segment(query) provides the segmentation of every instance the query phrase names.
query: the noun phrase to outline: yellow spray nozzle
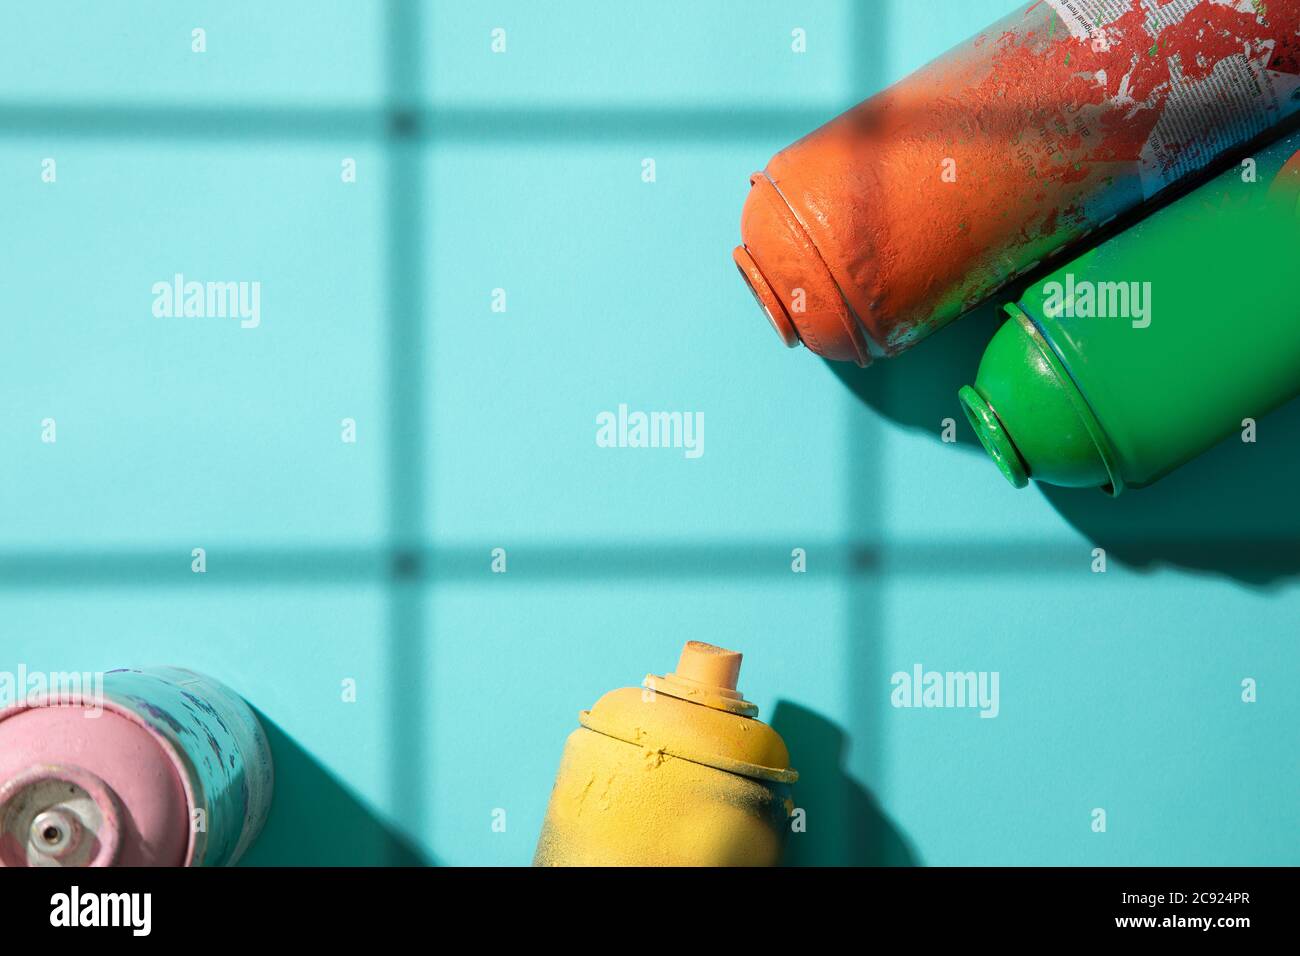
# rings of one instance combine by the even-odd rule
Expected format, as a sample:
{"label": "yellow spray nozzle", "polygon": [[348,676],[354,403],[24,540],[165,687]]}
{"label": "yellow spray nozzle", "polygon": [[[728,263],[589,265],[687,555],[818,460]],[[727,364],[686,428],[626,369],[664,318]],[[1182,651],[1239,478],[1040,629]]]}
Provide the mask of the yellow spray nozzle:
{"label": "yellow spray nozzle", "polygon": [[716,709],[747,717],[756,717],[759,711],[756,705],[744,699],[737,686],[742,657],[741,653],[698,641],[689,641],[684,646],[675,672],[663,676],[647,675],[644,685],[658,692]]}
{"label": "yellow spray nozzle", "polygon": [[683,648],[674,676],[723,690],[736,691],[742,658],[742,653],[697,641],[688,641]]}

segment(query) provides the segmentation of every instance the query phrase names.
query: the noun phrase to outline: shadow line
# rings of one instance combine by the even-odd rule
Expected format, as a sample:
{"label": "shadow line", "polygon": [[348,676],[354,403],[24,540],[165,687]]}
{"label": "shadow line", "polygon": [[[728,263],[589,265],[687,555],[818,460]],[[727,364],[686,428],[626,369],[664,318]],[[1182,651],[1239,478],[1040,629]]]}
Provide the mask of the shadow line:
{"label": "shadow line", "polygon": [[480,107],[429,107],[407,100],[396,106],[340,108],[285,104],[250,106],[190,105],[52,104],[0,103],[0,136],[74,135],[83,138],[218,142],[275,141],[331,142],[365,140],[387,141],[398,135],[404,139],[494,143],[635,142],[664,139],[694,142],[723,142],[798,136],[823,124],[843,109],[843,104],[829,104],[824,108],[755,108],[743,104],[677,108],[651,104],[611,107],[562,104],[527,109],[487,105]]}
{"label": "shadow line", "polygon": [[421,85],[421,6],[401,0],[389,0],[386,14],[388,93],[392,106],[388,150],[391,165],[386,188],[387,247],[385,251],[388,327],[388,531],[395,548],[388,611],[389,650],[386,689],[391,702],[387,738],[391,806],[410,832],[422,832],[427,824],[427,808],[432,807],[432,762],[429,758],[431,712],[428,703],[433,679],[430,636],[426,634],[425,592],[417,578],[425,566],[416,558],[430,487],[425,448],[425,385],[428,378],[425,351],[425,253],[430,226],[422,144],[413,99]]}
{"label": "shadow line", "polygon": [[[293,585],[332,587],[376,584],[481,583],[495,587],[522,587],[568,581],[744,579],[873,578],[880,575],[985,578],[1009,575],[1075,573],[1090,562],[1094,542],[1141,568],[1174,557],[1190,568],[1212,569],[1221,563],[1268,578],[1295,574],[1300,563],[1300,531],[1241,532],[1227,514],[1224,527],[1213,533],[1204,528],[1206,515],[1221,498],[1239,506],[1238,494],[1263,498],[1266,509],[1275,506],[1288,485],[1273,478],[1279,497],[1271,502],[1257,484],[1236,492],[1191,479],[1180,488],[1169,478],[1170,495],[1162,497],[1160,485],[1113,500],[1089,490],[1041,489],[1069,520],[1079,525],[1084,538],[1047,541],[1008,537],[956,543],[940,538],[885,543],[874,541],[799,541],[807,556],[807,572],[798,576],[791,571],[792,540],[742,539],[705,542],[662,542],[631,546],[614,540],[515,545],[506,544],[509,572],[492,574],[489,544],[385,549],[209,549],[207,573],[193,574],[185,548],[129,551],[0,551],[0,588],[48,589],[115,586],[259,589]],[[1218,467],[1236,472],[1234,461],[1225,455]],[[1150,523],[1166,524],[1161,534],[1151,534]],[[1002,481],[990,465],[989,482]]]}

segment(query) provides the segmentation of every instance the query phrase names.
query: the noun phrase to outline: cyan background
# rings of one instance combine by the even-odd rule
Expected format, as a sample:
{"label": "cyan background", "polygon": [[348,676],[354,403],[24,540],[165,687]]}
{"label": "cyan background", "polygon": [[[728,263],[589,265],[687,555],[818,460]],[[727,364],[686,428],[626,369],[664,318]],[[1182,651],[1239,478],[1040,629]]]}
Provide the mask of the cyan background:
{"label": "cyan background", "polygon": [[[748,178],[774,151],[1012,9],[1007,1],[626,3],[44,2],[0,10],[0,668],[66,671],[173,662],[208,672],[243,692],[271,726],[279,769],[277,809],[249,863],[528,863],[565,736],[601,692],[671,668],[683,639],[706,639],[745,651],[742,687],[791,743],[809,822],[792,861],[951,864],[1298,864],[1300,613],[1300,408],[1264,420],[1256,446],[1230,442],[1156,486],[1112,502],[1099,494],[1011,490],[979,452],[955,402],[995,322],[988,308],[900,359],[862,372],[780,349],[729,261]],[[891,709],[889,675],[918,663],[939,670],[999,670],[1002,714]],[[152,317],[152,284],[179,271],[194,279],[262,281],[262,325]],[[596,448],[595,415],[618,406],[705,412],[705,455]],[[960,421],[960,443],[939,441],[942,418]],[[508,574],[489,573],[493,547],[508,549]],[[207,548],[208,573],[190,573],[191,547]],[[790,573],[791,548],[807,548],[808,574]],[[40,442],[42,418],[58,420],[58,444]],[[358,420],[357,444],[340,442],[341,418]],[[1090,573],[1092,548],[1107,548],[1109,571]],[[507,54],[489,52],[492,28],[507,29]],[[190,53],[194,26],[207,29],[208,53]],[[357,159],[358,183],[340,182],[342,158]],[[40,181],[42,158],[58,160],[57,184]],[[1244,677],[1258,680],[1258,703],[1240,702]],[[340,702],[342,679],[359,681],[359,701]],[[1108,810],[1108,832],[1091,832],[1092,808]],[[641,182],[641,158],[656,159],[657,183]],[[507,289],[508,313],[489,310],[495,287]],[[807,30],[807,53],[790,52],[793,28]],[[492,832],[493,809],[507,810],[507,832]]]}

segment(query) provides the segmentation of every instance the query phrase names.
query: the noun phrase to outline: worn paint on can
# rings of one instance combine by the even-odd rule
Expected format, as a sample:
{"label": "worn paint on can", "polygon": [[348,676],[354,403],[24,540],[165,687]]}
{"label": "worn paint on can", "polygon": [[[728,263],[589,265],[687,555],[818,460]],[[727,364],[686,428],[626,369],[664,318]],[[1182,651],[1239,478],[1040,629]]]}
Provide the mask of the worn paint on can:
{"label": "worn paint on can", "polygon": [[174,865],[233,866],[255,840],[268,814],[273,790],[273,768],[268,738],[250,707],[240,697],[214,680],[179,667],[106,671],[101,690],[58,701],[26,701],[0,713],[0,864],[47,866]]}
{"label": "worn paint on can", "polygon": [[647,677],[643,687],[612,690],[579,717],[581,726],[568,737],[533,862],[542,866],[766,866],[778,863],[794,809],[790,786],[798,779],[783,741],[773,729],[756,719],[759,710],[736,690],[741,654],[698,642],[687,642],[674,674]]}
{"label": "worn paint on can", "polygon": [[1020,8],[955,49],[783,150],[751,182],[734,259],[766,315],[788,346],[803,343],[823,357],[864,364],[905,350],[1023,274],[1080,242],[1104,224],[1188,178],[1300,111],[1300,0],[1171,0],[1158,7],[1135,0],[1039,0]]}

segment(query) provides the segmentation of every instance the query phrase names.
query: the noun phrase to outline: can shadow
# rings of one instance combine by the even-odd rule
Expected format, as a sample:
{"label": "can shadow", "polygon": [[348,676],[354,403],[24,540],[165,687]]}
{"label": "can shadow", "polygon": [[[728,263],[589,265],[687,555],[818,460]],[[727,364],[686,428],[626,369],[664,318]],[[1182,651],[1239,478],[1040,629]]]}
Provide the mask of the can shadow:
{"label": "can shadow", "polygon": [[827,367],[856,398],[896,423],[940,438],[946,418],[957,423],[956,435],[958,442],[978,448],[978,439],[967,426],[956,396],[959,388],[972,382],[982,354],[1002,318],[1000,299],[985,303],[908,351],[894,358],[880,359],[864,370],[849,362],[826,362]]}
{"label": "can shadow", "polygon": [[1296,519],[1295,488],[1300,475],[1300,399],[1257,421],[1257,440],[1252,445],[1231,437],[1148,488],[1129,491],[1114,499],[1090,491],[1040,486],[1040,492],[1070,524],[1127,566],[1150,571],[1164,564],[1221,574],[1254,588],[1276,587],[1300,575],[1300,523]]}
{"label": "can shadow", "polygon": [[795,806],[806,811],[806,830],[788,835],[784,860],[788,866],[918,866],[919,860],[908,839],[887,816],[869,790],[852,777],[845,766],[848,739],[842,728],[820,715],[791,701],[779,700],[770,723],[787,744],[800,777],[794,788]]}
{"label": "can shadow", "polygon": [[270,740],[275,768],[275,789],[270,814],[263,832],[239,865],[250,866],[428,866],[434,863],[362,804],[360,800],[283,730],[259,712],[258,716]]}

